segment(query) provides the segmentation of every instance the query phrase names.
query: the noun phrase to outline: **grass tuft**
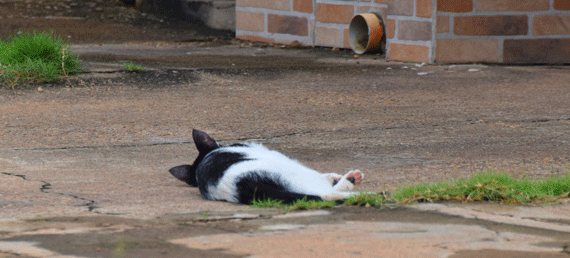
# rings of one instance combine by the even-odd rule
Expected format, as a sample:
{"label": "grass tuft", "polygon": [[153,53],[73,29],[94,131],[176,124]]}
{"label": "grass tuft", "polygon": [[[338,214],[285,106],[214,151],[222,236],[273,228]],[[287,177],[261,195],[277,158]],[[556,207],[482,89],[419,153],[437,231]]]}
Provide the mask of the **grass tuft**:
{"label": "grass tuft", "polygon": [[17,85],[35,82],[46,82],[57,81],[63,76],[67,76],[72,73],[79,72],[80,62],[76,55],[69,52],[69,47],[60,39],[54,36],[53,33],[42,33],[35,32],[31,33],[26,33],[13,37],[7,41],[0,41],[0,83],[8,83],[13,88]]}
{"label": "grass tuft", "polygon": [[146,70],[146,68],[144,66],[136,64],[132,62],[128,62],[124,63],[121,70],[129,72],[141,72]]}

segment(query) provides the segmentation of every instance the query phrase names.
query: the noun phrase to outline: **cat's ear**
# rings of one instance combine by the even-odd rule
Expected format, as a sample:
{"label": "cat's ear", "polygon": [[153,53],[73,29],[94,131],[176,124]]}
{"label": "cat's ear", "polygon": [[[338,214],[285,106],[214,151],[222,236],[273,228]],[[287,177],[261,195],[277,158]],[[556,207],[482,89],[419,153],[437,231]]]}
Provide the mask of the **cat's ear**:
{"label": "cat's ear", "polygon": [[174,167],[169,170],[169,171],[173,176],[182,181],[185,182],[190,185],[196,187],[197,183],[195,175],[195,167],[194,167],[190,165],[179,165],[181,166]]}
{"label": "cat's ear", "polygon": [[220,146],[216,141],[207,134],[201,131],[194,129],[193,129],[192,133],[193,139],[197,148],[200,153],[204,153],[204,154],[208,153],[213,150],[219,148]]}

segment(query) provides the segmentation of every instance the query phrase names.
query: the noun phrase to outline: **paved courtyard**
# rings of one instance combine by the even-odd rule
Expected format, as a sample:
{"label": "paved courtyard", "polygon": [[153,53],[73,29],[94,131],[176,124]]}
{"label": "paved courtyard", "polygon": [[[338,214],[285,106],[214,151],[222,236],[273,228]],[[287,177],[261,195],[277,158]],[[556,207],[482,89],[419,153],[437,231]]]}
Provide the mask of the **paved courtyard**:
{"label": "paved courtyard", "polygon": [[[532,178],[543,178],[567,173],[570,162],[568,142],[570,138],[569,72],[566,66],[425,65],[382,61],[382,57],[374,55],[355,57],[348,51],[333,52],[327,49],[289,49],[237,43],[208,47],[191,43],[169,44],[117,44],[75,45],[71,48],[83,61],[87,72],[59,84],[0,90],[0,114],[2,118],[0,156],[0,257],[244,257],[482,257],[569,257],[570,206],[566,204],[542,207],[489,204],[424,204],[378,208],[342,207],[318,211],[286,213],[277,209],[257,209],[241,205],[201,200],[198,191],[172,178],[167,171],[170,167],[191,162],[197,154],[190,136],[192,128],[202,129],[224,144],[242,141],[256,141],[283,152],[320,171],[341,173],[358,167],[367,175],[359,190],[384,191],[416,183],[463,178],[477,172],[490,169]],[[142,73],[122,73],[119,68],[126,59],[150,68]]]}

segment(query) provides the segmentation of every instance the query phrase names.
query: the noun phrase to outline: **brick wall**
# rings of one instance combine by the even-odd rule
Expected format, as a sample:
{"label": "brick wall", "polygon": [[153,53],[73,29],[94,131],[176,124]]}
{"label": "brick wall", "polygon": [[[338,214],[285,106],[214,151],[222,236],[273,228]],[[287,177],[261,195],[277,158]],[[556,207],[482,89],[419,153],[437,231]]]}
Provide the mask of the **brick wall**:
{"label": "brick wall", "polygon": [[371,12],[380,14],[384,22],[387,41],[386,45],[387,59],[414,62],[434,62],[467,63],[471,62],[494,63],[570,63],[570,0],[237,0],[236,15],[236,38],[264,42],[289,44],[295,40],[304,45],[349,48],[348,37],[348,29],[351,18],[356,14]]}
{"label": "brick wall", "polygon": [[272,43],[281,43],[288,44],[294,41],[297,41],[305,45],[314,45],[314,30],[313,26],[314,20],[314,7],[313,0],[236,0],[236,37],[240,39]]}
{"label": "brick wall", "polygon": [[435,31],[434,32],[435,17],[434,4],[436,0],[387,0],[388,7],[383,13],[383,17],[386,25],[387,41],[387,60],[394,60],[416,62],[432,62],[434,58],[433,52],[434,44],[433,46]]}
{"label": "brick wall", "polygon": [[435,61],[440,62],[461,62],[508,63],[570,63],[570,0],[437,0],[436,50]]}
{"label": "brick wall", "polygon": [[367,12],[380,12],[388,7],[385,0],[364,0],[360,1],[340,0],[237,0],[236,9],[236,37],[240,39],[274,43],[289,43],[297,41],[304,45],[349,48],[348,37],[348,29],[351,18],[356,14]]}

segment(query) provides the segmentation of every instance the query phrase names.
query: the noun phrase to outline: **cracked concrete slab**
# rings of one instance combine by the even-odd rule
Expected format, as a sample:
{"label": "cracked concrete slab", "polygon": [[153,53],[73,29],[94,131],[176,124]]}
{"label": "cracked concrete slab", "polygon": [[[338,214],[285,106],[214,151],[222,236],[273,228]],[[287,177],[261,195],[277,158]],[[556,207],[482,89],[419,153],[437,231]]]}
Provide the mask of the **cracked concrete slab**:
{"label": "cracked concrete slab", "polygon": [[[96,257],[112,255],[122,252],[128,257],[142,254],[166,257],[186,252],[185,257],[241,257],[245,256],[264,257],[311,257],[320,256],[383,257],[459,257],[463,254],[468,255],[484,254],[488,257],[511,257],[515,255],[527,257],[567,257],[569,233],[530,226],[489,221],[484,218],[476,219],[436,212],[421,211],[416,208],[406,208],[398,207],[378,209],[374,208],[339,207],[324,211],[292,212],[284,216],[274,209],[259,209],[245,213],[220,212],[184,214],[175,214],[157,219],[138,220],[121,218],[117,216],[50,218],[25,221],[0,222],[0,232],[4,232],[0,241],[0,250],[7,253],[26,254],[35,257],[49,255],[55,257]],[[287,248],[279,248],[286,244]]]}
{"label": "cracked concrete slab", "polygon": [[424,211],[434,211],[466,218],[490,221],[500,223],[523,226],[540,229],[552,230],[570,233],[570,205],[557,205],[550,207],[505,207],[498,205],[491,204],[483,205],[463,205],[425,204],[420,205],[414,205],[410,207]]}
{"label": "cracked concrete slab", "polygon": [[[499,233],[477,226],[420,224],[415,223],[381,222],[347,222],[342,224],[326,225],[312,225],[300,227],[288,227],[286,231],[280,227],[275,227],[272,231],[258,232],[247,234],[222,234],[170,240],[172,243],[181,244],[193,249],[210,250],[225,250],[229,253],[235,253],[246,256],[263,257],[432,257],[447,257],[459,250],[476,250],[487,249],[529,252],[541,252],[555,254],[561,252],[562,248],[534,246],[536,244],[553,240],[548,238],[514,233]],[[285,243],[287,248],[275,248]],[[294,234],[290,234],[290,230],[295,230]]]}
{"label": "cracked concrete slab", "polygon": [[[206,202],[204,206],[196,206],[192,200],[202,201],[196,189],[191,189],[179,184],[175,178],[167,177],[166,165],[158,156],[176,156],[188,146],[142,146],[119,148],[98,149],[94,151],[90,149],[63,150],[59,149],[28,152],[25,158],[16,165],[6,166],[3,177],[10,178],[10,181],[2,181],[2,185],[16,182],[16,189],[2,187],[3,191],[13,199],[8,198],[14,205],[6,205],[1,214],[3,220],[27,213],[27,217],[80,216],[94,214],[120,215],[126,217],[153,218],[167,212],[176,213],[192,212],[222,208],[236,210],[247,209],[247,206],[233,205],[217,202]],[[2,150],[1,153],[7,156],[18,155],[21,151]],[[33,200],[32,204],[15,207],[15,203],[24,203],[24,200]],[[25,179],[14,173],[26,169]],[[171,191],[164,191],[163,187],[170,188]],[[141,159],[144,154],[149,158]],[[43,187],[49,183],[49,188]],[[21,188],[21,184],[27,187]]]}

